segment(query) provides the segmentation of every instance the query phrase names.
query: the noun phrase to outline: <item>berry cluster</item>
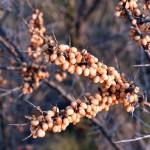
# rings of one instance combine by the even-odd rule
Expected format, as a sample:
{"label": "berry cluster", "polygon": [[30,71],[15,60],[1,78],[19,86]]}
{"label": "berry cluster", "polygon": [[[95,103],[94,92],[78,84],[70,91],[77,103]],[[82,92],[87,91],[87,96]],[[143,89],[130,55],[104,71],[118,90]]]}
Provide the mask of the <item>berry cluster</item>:
{"label": "berry cluster", "polygon": [[30,130],[33,136],[33,138],[42,137],[44,137],[47,130],[55,133],[58,132],[64,131],[71,122],[74,125],[78,123],[82,117],[86,117],[90,119],[90,118],[95,117],[97,113],[103,110],[108,111],[110,106],[113,105],[118,104],[123,102],[124,106],[125,106],[127,111],[129,112],[134,111],[134,107],[132,107],[129,103],[137,101],[137,96],[133,94],[131,95],[130,96],[129,101],[128,101],[125,99],[120,99],[118,100],[115,94],[111,94],[110,96],[104,96],[104,92],[102,95],[100,92],[97,92],[93,97],[90,93],[86,93],[85,96],[86,101],[80,101],[82,100],[78,99],[75,101],[71,102],[71,106],[67,106],[65,109],[61,110],[59,110],[59,108],[55,106],[50,110],[46,111],[42,111],[42,115],[41,115],[37,117],[34,116],[30,117],[26,117],[31,121]]}
{"label": "berry cluster", "polygon": [[101,84],[99,90],[93,97],[90,93],[85,93],[85,101],[78,100],[71,103],[71,106],[67,106],[64,110],[60,110],[56,107],[53,107],[52,110],[46,111],[41,111],[43,114],[38,117],[33,116],[31,117],[27,117],[31,122],[30,130],[34,138],[40,137],[44,137],[47,130],[54,132],[60,132],[66,129],[67,126],[71,123],[75,124],[79,122],[82,117],[90,118],[95,117],[97,113],[103,110],[108,111],[110,106],[117,104],[122,103],[125,108],[127,112],[133,112],[135,107],[139,101],[138,93],[140,90],[139,88],[134,86],[133,82],[126,81],[124,74],[120,74],[116,69],[112,67],[108,67],[100,62],[99,62],[97,58],[87,52],[85,49],[80,52],[74,47],[70,47],[67,45],[59,44],[51,45],[50,43],[44,45],[43,48],[45,52],[46,57],[46,61],[54,63],[59,66],[64,70],[72,74],[75,73],[79,75],[83,74],[85,76],[91,79],[95,83]]}
{"label": "berry cluster", "polygon": [[75,73],[79,75],[83,74],[85,76],[89,78],[95,83],[99,83],[101,86],[101,88],[102,92],[106,92],[115,94],[119,95],[115,92],[123,93],[121,95],[127,96],[126,95],[126,89],[128,89],[132,83],[129,82],[125,79],[124,74],[120,74],[115,68],[111,67],[109,67],[106,65],[98,61],[98,59],[92,55],[88,53],[85,49],[80,52],[74,47],[70,47],[67,45],[59,44],[61,45],[50,46],[47,44],[43,46],[45,50],[46,46],[47,47],[46,56],[45,55],[46,61],[47,62],[51,62],[59,66],[64,70],[68,71],[69,73],[73,74]]}
{"label": "berry cluster", "polygon": [[[41,55],[41,48],[43,44],[43,42],[44,42],[42,37],[39,36],[35,33],[37,33],[42,36],[44,36],[45,31],[46,33],[46,29],[47,28],[43,27],[43,14],[44,13],[40,12],[37,8],[34,13],[32,15],[32,19],[30,21],[29,25],[30,27],[29,32],[31,35],[31,45],[28,47],[27,52],[28,50],[28,55],[34,58],[36,58]],[[34,51],[36,52],[33,52]]]}
{"label": "berry cluster", "polygon": [[23,94],[28,94],[32,92],[33,90],[39,86],[40,82],[43,78],[45,78],[49,77],[49,73],[47,71],[45,66],[43,65],[38,65],[33,63],[33,64],[29,66],[25,63],[23,63],[22,70],[21,69],[23,80],[23,84],[22,86]]}
{"label": "berry cluster", "polygon": [[[115,14],[117,17],[122,16],[128,19],[131,23],[132,24],[130,32],[132,37],[138,44],[139,45],[143,47],[149,58],[150,58],[150,36],[148,34],[150,31],[150,24],[148,20],[146,20],[150,17],[147,17],[143,14],[141,12],[139,8],[138,9],[139,5],[137,4],[138,0],[120,0],[117,7],[116,8],[116,14]],[[149,8],[150,4],[149,0],[148,2],[147,0],[144,6],[147,8]]]}

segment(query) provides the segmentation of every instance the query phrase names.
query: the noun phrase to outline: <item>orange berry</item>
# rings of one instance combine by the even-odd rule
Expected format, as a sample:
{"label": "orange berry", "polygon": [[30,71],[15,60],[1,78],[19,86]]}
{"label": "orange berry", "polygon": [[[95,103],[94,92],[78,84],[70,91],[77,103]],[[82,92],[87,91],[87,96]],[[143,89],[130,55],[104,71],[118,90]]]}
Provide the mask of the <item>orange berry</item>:
{"label": "orange berry", "polygon": [[61,44],[59,45],[59,49],[61,52],[65,52],[67,50],[68,46],[69,45]]}
{"label": "orange berry", "polygon": [[47,110],[47,115],[51,116],[49,117],[54,117],[55,115],[54,111],[50,110],[48,112]]}
{"label": "orange berry", "polygon": [[96,99],[91,99],[91,103],[95,105],[98,105],[99,103],[100,102]]}
{"label": "orange berry", "polygon": [[87,109],[87,104],[83,102],[79,105],[84,109]]}
{"label": "orange berry", "polygon": [[38,129],[37,134],[38,137],[44,137],[45,135],[45,131],[41,129]]}
{"label": "orange berry", "polygon": [[89,73],[91,76],[95,76],[97,71],[97,70],[91,67],[89,69]]}
{"label": "orange berry", "polygon": [[67,61],[63,64],[62,68],[63,70],[67,70],[69,66],[69,62]]}
{"label": "orange berry", "polygon": [[62,78],[60,74],[56,74],[55,77],[55,79],[59,82],[63,81],[62,80]]}
{"label": "orange berry", "polygon": [[59,66],[61,62],[60,62],[58,58],[56,58],[54,62],[57,66]]}
{"label": "orange berry", "polygon": [[107,97],[106,96],[102,98],[102,103],[106,103],[107,101]]}
{"label": "orange berry", "polygon": [[74,112],[75,111],[71,108],[67,108],[69,109],[66,109],[66,114],[68,115],[72,115]]}
{"label": "orange berry", "polygon": [[144,39],[142,39],[142,45],[146,46],[147,45],[147,41],[144,37]]}
{"label": "orange berry", "polygon": [[71,107],[74,109],[78,108],[77,107],[77,102],[73,101],[72,103],[71,101]]}
{"label": "orange berry", "polygon": [[100,94],[98,93],[96,93],[95,96],[96,99],[100,101],[102,100],[102,98]]}
{"label": "orange berry", "polygon": [[85,110],[82,108],[80,110],[79,108],[79,113],[81,116],[85,116],[86,114]]}
{"label": "orange berry", "polygon": [[77,48],[75,47],[71,47],[70,50],[71,52],[76,53],[77,52]]}
{"label": "orange berry", "polygon": [[70,59],[69,61],[71,64],[75,64],[76,63],[76,59],[74,58]]}
{"label": "orange berry", "polygon": [[69,120],[66,118],[63,119],[63,124],[66,126],[70,125],[69,124]]}
{"label": "orange berry", "polygon": [[36,20],[37,16],[36,14],[32,14],[32,19],[35,20]]}
{"label": "orange berry", "polygon": [[50,115],[46,115],[45,118],[47,122],[50,122],[52,120]]}
{"label": "orange berry", "polygon": [[134,96],[132,95],[129,96],[129,101],[130,103],[134,102]]}
{"label": "orange berry", "polygon": [[37,138],[38,137],[37,134],[33,134],[33,138]]}
{"label": "orange berry", "polygon": [[103,80],[107,80],[108,78],[107,74],[102,74],[101,76]]}
{"label": "orange berry", "polygon": [[80,55],[77,55],[76,60],[77,63],[80,63],[82,60],[82,55],[78,54]]}
{"label": "orange berry", "polygon": [[75,54],[71,52],[68,54],[68,55],[70,59],[74,59],[75,58]]}
{"label": "orange berry", "polygon": [[52,128],[52,132],[56,133],[57,131],[58,133],[59,129],[57,125],[54,125]]}
{"label": "orange berry", "polygon": [[76,118],[76,113],[74,113],[71,115],[72,120],[73,122]]}
{"label": "orange berry", "polygon": [[53,121],[52,121],[48,123],[48,130],[51,130],[53,126]]}
{"label": "orange berry", "polygon": [[63,123],[61,126],[61,130],[63,131],[66,130],[66,127]]}
{"label": "orange berry", "polygon": [[43,123],[42,125],[42,129],[45,131],[47,131],[48,127],[48,124],[47,123]]}
{"label": "orange berry", "polygon": [[56,121],[58,125],[62,124],[62,118],[61,117],[57,117],[56,120]]}
{"label": "orange berry", "polygon": [[76,65],[75,70],[78,75],[81,75],[82,73],[82,68],[79,66],[77,66]]}
{"label": "orange berry", "polygon": [[59,56],[59,61],[63,64],[64,64],[66,60],[64,56],[60,55],[62,56]]}
{"label": "orange berry", "polygon": [[137,23],[136,19],[133,19],[132,21],[132,25],[136,25]]}
{"label": "orange berry", "polygon": [[130,106],[129,104],[126,108],[127,113],[128,112],[131,112],[132,108],[131,104]]}
{"label": "orange berry", "polygon": [[109,106],[107,105],[105,105],[104,110],[107,111],[109,110]]}
{"label": "orange berry", "polygon": [[67,70],[69,73],[73,74],[75,71],[75,66],[74,65],[70,65]]}
{"label": "orange berry", "polygon": [[31,125],[34,126],[38,126],[39,124],[39,120],[33,120],[32,122],[31,120]]}
{"label": "orange berry", "polygon": [[98,83],[100,79],[100,77],[99,76],[95,76],[93,79],[94,84],[95,83]]}
{"label": "orange berry", "polygon": [[52,54],[50,57],[50,59],[52,62],[56,60],[57,56],[56,54]]}
{"label": "orange berry", "polygon": [[70,123],[74,122],[73,121],[71,116],[68,116],[67,118],[69,122]]}
{"label": "orange berry", "polygon": [[127,89],[131,86],[130,85],[129,83],[125,83],[123,86],[123,88]]}
{"label": "orange berry", "polygon": [[88,68],[85,68],[83,71],[83,75],[85,76],[89,76],[89,72],[90,72]]}
{"label": "orange berry", "polygon": [[109,105],[110,104],[113,102],[113,101],[111,96],[108,96],[108,101],[107,99]]}
{"label": "orange berry", "polygon": [[126,2],[125,5],[125,9],[129,9],[129,2]]}
{"label": "orange berry", "polygon": [[87,113],[91,112],[92,108],[91,109],[91,105],[87,105],[86,113],[87,111]]}

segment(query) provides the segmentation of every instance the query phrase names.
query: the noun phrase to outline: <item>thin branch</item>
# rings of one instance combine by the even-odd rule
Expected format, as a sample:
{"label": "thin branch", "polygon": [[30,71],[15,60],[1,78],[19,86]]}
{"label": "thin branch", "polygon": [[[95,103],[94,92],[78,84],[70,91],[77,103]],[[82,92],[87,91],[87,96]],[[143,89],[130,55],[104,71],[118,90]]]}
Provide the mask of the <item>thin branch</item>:
{"label": "thin branch", "polygon": [[93,122],[97,124],[99,127],[99,128],[104,136],[105,136],[110,143],[113,147],[115,150],[120,150],[119,146],[118,148],[117,146],[112,140],[111,136],[109,135],[108,134],[105,129],[101,126],[101,124],[97,118],[92,118]]}
{"label": "thin branch", "polygon": [[0,69],[3,70],[12,70],[12,71],[16,70],[20,70],[22,68],[20,67],[8,66],[4,66],[0,65]]}
{"label": "thin branch", "polygon": [[8,95],[12,93],[20,90],[21,88],[21,86],[20,86],[18,87],[17,87],[13,89],[11,89],[4,93],[0,94],[0,98],[1,98]]}
{"label": "thin branch", "polygon": [[30,123],[25,123],[23,124],[9,124],[7,125],[14,126],[23,126],[30,125]]}
{"label": "thin branch", "polygon": [[44,83],[45,83],[50,87],[57,91],[59,93],[66,99],[70,101],[74,101],[72,97],[64,90],[63,89],[63,88],[59,86],[55,83],[51,81],[49,81],[46,79],[45,78]]}
{"label": "thin branch", "polygon": [[133,67],[150,67],[150,64],[141,64],[139,65],[133,65]]}
{"label": "thin branch", "polygon": [[140,140],[147,139],[145,138],[150,138],[150,133],[149,135],[145,135],[140,137],[136,137],[132,139],[123,140],[114,142],[115,143],[117,143],[115,144],[121,143],[134,142]]}
{"label": "thin branch", "polygon": [[27,63],[27,60],[19,51],[15,44],[14,44],[7,38],[6,34],[0,26],[0,41],[13,55],[15,59],[18,63],[21,61],[26,61]]}
{"label": "thin branch", "polygon": [[39,106],[36,106],[32,103],[27,100],[24,101],[28,103],[35,108],[42,114],[43,114],[43,112]]}
{"label": "thin branch", "polygon": [[95,0],[92,4],[88,11],[87,12],[83,17],[84,17],[84,20],[87,20],[92,13],[100,3],[102,1],[100,0]]}
{"label": "thin branch", "polygon": [[148,124],[138,116],[135,114],[132,115],[138,120],[145,126],[149,128],[150,128],[150,125]]}

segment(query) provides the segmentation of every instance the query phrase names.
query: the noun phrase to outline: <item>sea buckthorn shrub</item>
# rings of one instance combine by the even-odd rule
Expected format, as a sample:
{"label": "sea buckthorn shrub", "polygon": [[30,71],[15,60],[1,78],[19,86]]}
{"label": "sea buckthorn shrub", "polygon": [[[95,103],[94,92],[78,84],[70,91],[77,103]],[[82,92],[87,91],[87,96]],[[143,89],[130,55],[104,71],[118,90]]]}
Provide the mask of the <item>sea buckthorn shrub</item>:
{"label": "sea buckthorn shrub", "polygon": [[44,112],[38,117],[27,117],[31,122],[30,130],[34,138],[39,137],[45,137],[45,131],[49,130],[53,132],[60,132],[66,129],[70,122],[71,123],[75,124],[79,122],[81,117],[85,117],[90,118],[95,117],[97,113],[103,110],[108,111],[110,106],[116,104],[123,103],[123,105],[126,109],[127,112],[133,112],[135,107],[139,102],[138,94],[141,90],[139,88],[134,86],[133,82],[126,80],[124,74],[119,73],[112,67],[106,67],[108,66],[99,62],[97,58],[90,54],[85,49],[80,52],[74,47],[69,47],[68,45],[60,44],[61,45],[56,44],[51,45],[50,43],[43,45],[46,57],[45,55],[46,62],[51,62],[59,66],[64,70],[72,74],[76,73],[78,75],[82,75],[82,74],[86,77],[90,78],[95,84],[100,84],[101,86],[100,91],[93,96],[89,93],[85,93],[86,99],[85,103],[79,99],[71,103],[71,106],[67,106],[65,110],[59,110],[59,108],[55,107],[51,110]]}

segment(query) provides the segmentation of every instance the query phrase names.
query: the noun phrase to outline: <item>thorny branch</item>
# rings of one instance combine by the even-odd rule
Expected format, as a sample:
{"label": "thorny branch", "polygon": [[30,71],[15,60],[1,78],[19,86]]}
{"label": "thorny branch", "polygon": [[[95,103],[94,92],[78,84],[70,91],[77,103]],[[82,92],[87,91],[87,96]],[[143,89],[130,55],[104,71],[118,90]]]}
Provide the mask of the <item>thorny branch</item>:
{"label": "thorny branch", "polygon": [[[70,96],[70,94],[69,96],[67,92],[53,82],[51,80],[50,82],[46,80],[44,80],[45,83],[53,89],[54,89],[58,92],[67,100],[72,102],[73,101],[74,101],[73,97]],[[92,121],[99,126],[99,127],[102,132],[102,133],[107,139],[114,148],[115,150],[119,150],[121,149],[117,147],[116,144],[114,144],[111,138],[112,137],[108,135],[107,131],[105,131],[104,127],[101,126],[101,124],[97,118],[92,118]]]}
{"label": "thorny branch", "polygon": [[[134,19],[130,10],[126,10],[125,8],[125,11],[130,22],[132,22],[133,18]],[[142,45],[142,47],[145,53],[148,60],[150,61],[150,53],[145,46]],[[137,25],[136,23],[135,25],[133,25],[137,33],[140,37],[144,37],[143,36],[140,30]]]}
{"label": "thorny branch", "polygon": [[140,140],[142,140],[146,138],[150,138],[150,134],[146,135],[140,137],[137,137],[132,139],[122,140],[114,142],[115,143],[117,144],[121,143],[134,142]]}

